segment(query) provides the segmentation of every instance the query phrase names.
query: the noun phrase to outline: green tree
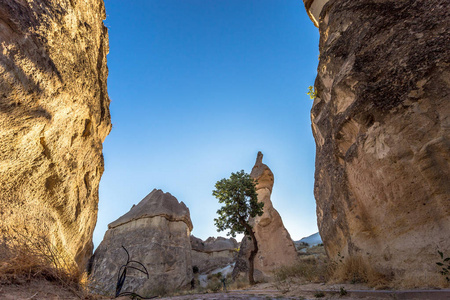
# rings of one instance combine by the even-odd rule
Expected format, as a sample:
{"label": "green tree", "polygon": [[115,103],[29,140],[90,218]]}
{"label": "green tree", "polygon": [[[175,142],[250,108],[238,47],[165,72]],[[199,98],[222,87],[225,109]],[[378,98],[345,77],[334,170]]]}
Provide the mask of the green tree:
{"label": "green tree", "polygon": [[218,199],[219,203],[225,204],[216,213],[220,216],[214,219],[218,231],[230,230],[226,235],[235,237],[237,233],[243,233],[251,238],[253,245],[253,249],[250,254],[249,259],[249,271],[248,275],[250,284],[256,284],[253,277],[254,267],[254,259],[258,251],[258,244],[252,227],[249,223],[249,218],[263,215],[263,209],[264,203],[257,201],[256,184],[257,182],[242,170],[240,172],[232,173],[229,179],[223,179],[217,182],[213,191],[213,195]]}

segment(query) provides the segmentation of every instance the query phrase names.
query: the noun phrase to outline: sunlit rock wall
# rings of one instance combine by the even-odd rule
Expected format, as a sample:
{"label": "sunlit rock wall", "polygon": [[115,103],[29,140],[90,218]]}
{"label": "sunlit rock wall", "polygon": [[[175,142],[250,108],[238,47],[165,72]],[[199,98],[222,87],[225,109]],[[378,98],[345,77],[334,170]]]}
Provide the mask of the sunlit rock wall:
{"label": "sunlit rock wall", "polygon": [[385,274],[394,274],[396,278],[413,278],[418,286],[439,285],[442,280],[435,262],[439,260],[437,249],[448,253],[450,246],[450,70],[450,2],[446,0],[417,0],[413,1],[391,0],[330,0],[323,7],[319,16],[320,46],[320,59],[315,86],[318,95],[312,107],[312,126],[317,148],[316,156],[315,193],[319,228],[329,257],[336,258],[339,252],[343,255],[360,255]]}
{"label": "sunlit rock wall", "polygon": [[2,0],[0,6],[0,221],[2,236],[14,229],[16,234],[36,236],[46,235],[62,254],[74,259],[82,268],[92,252],[92,234],[96,223],[98,198],[98,186],[104,167],[102,152],[102,143],[110,130],[109,100],[106,86],[107,76],[106,55],[108,51],[108,34],[103,22],[105,15],[103,0],[36,0],[32,1]]}

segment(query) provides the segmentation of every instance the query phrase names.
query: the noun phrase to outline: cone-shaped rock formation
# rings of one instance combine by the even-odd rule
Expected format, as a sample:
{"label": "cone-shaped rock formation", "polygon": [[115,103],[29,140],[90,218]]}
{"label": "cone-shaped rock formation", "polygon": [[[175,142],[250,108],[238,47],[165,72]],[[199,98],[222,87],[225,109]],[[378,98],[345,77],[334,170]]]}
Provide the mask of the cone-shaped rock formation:
{"label": "cone-shaped rock formation", "polygon": [[110,224],[103,240],[95,252],[91,260],[91,276],[97,288],[109,295],[114,295],[118,276],[119,269],[127,262],[127,256],[123,246],[128,250],[131,259],[142,263],[148,271],[149,275],[148,280],[145,274],[132,269],[128,270],[122,291],[135,292],[143,296],[154,295],[153,291],[164,289],[168,291],[177,289],[187,286],[193,277],[191,259],[190,234],[192,227],[189,210],[183,202],[179,203],[175,197],[168,193],[155,189],[137,205],[133,206],[129,212]]}
{"label": "cone-shaped rock formation", "polygon": [[[297,257],[295,246],[288,232],[284,226],[281,217],[277,211],[273,206],[270,198],[274,182],[274,175],[267,165],[262,163],[263,154],[259,152],[250,176],[258,181],[256,188],[259,202],[264,202],[263,215],[259,217],[252,218],[250,222],[254,230],[259,249],[254,262],[256,280],[266,277],[270,277],[271,271],[283,265],[288,265],[294,262]],[[247,271],[248,258],[253,245],[246,235],[242,240],[239,254],[233,274],[235,277],[238,273]]]}

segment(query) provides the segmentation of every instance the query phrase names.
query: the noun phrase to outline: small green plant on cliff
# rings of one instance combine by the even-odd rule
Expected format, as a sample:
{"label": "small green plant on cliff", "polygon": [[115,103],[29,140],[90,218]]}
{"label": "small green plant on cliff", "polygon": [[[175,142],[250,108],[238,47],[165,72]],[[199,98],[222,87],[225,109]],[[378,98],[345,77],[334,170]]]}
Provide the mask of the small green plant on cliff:
{"label": "small green plant on cliff", "polygon": [[444,259],[444,253],[438,250],[438,253],[442,261],[436,262],[436,266],[437,265],[441,268],[439,272],[442,276],[444,276],[448,283],[449,281],[450,283],[450,257],[445,257]]}
{"label": "small green plant on cliff", "polygon": [[317,92],[314,88],[313,86],[309,86],[308,88],[308,92],[305,94],[309,95],[310,99],[314,99],[313,100],[317,97]]}
{"label": "small green plant on cliff", "polygon": [[254,265],[254,259],[258,251],[258,244],[252,227],[249,223],[249,218],[263,215],[263,209],[264,203],[257,200],[256,185],[256,181],[242,170],[240,172],[232,173],[229,179],[222,179],[215,184],[215,189],[212,194],[218,199],[219,203],[225,204],[216,213],[220,216],[214,219],[215,224],[219,231],[230,230],[227,234],[235,237],[237,233],[243,233],[251,238],[253,244],[253,249],[250,253],[249,260],[249,281],[251,285],[255,284],[253,275]]}

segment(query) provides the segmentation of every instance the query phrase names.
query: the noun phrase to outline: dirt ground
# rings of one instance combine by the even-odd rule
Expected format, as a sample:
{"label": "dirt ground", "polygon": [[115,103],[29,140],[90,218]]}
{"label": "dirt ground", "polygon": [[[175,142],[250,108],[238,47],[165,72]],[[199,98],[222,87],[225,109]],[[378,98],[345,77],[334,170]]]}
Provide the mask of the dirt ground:
{"label": "dirt ground", "polygon": [[[354,299],[372,300],[381,299],[400,299],[435,300],[450,300],[450,289],[442,290],[374,290],[359,284],[340,284],[336,285],[326,284],[311,284],[293,285],[289,287],[289,291],[281,291],[275,288],[273,284],[269,283],[265,283],[256,285],[250,288],[226,292],[198,294],[189,294],[160,298],[156,299],[176,300],[201,299],[209,300],[234,299],[267,300],[272,299],[341,299],[345,300]],[[69,300],[82,299],[101,300],[110,298],[92,295],[84,295],[80,292],[74,292],[67,288],[45,281],[33,281],[25,284],[17,285],[12,284],[4,285],[0,285],[0,299],[5,300],[55,300],[64,299]],[[128,297],[121,297],[117,300],[126,300],[131,299]]]}
{"label": "dirt ground", "polygon": [[21,299],[38,300],[42,300],[46,299],[50,300],[63,299],[79,299],[83,296],[81,294],[77,295],[69,289],[52,283],[44,280],[36,280],[21,284],[6,284],[0,285],[0,300],[17,300]]}

